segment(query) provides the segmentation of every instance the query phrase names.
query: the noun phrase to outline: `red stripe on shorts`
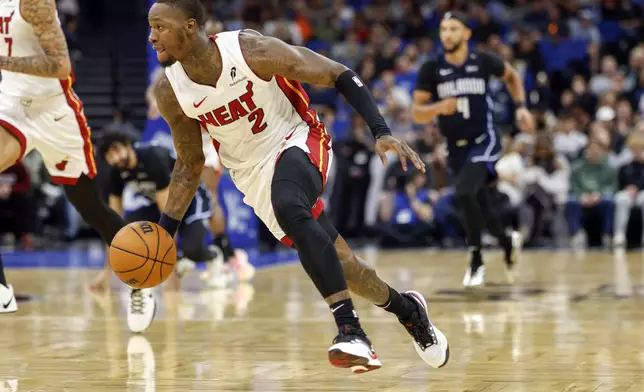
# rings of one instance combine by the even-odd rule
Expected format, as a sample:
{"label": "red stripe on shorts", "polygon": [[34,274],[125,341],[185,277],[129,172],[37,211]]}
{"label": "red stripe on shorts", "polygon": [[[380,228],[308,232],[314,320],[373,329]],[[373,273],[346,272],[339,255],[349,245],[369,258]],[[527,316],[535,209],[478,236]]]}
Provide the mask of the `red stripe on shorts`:
{"label": "red stripe on shorts", "polygon": [[82,110],[84,105],[76,95],[72,88],[74,80],[73,73],[66,79],[61,79],[60,82],[68,104],[74,112],[84,143],[84,153],[87,166],[89,171],[87,175],[90,179],[94,177],[97,171],[94,159],[93,147],[91,141],[91,131],[88,125],[87,120]]}

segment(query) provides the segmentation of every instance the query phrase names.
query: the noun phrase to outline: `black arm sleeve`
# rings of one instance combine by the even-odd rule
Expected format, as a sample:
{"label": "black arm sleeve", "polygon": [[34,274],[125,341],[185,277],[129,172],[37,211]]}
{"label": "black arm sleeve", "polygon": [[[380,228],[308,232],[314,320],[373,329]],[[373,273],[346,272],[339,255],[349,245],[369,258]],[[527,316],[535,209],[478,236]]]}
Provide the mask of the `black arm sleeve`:
{"label": "black arm sleeve", "polygon": [[478,52],[481,60],[481,65],[485,73],[489,75],[493,75],[500,78],[504,75],[505,71],[505,63],[501,58],[494,54],[487,52]]}
{"label": "black arm sleeve", "polygon": [[365,121],[376,139],[382,136],[391,135],[391,132],[383,117],[382,117],[371,93],[355,72],[351,70],[347,70],[340,75],[335,83],[336,89],[345,97],[347,101]]}
{"label": "black arm sleeve", "polygon": [[415,89],[418,90],[429,92],[434,96],[436,85],[435,75],[436,67],[436,62],[433,60],[429,60],[422,64],[419,70]]}
{"label": "black arm sleeve", "polygon": [[109,187],[108,185],[109,194],[117,196],[122,196],[125,185],[124,181],[121,177],[121,173],[117,168],[112,167],[109,176]]}

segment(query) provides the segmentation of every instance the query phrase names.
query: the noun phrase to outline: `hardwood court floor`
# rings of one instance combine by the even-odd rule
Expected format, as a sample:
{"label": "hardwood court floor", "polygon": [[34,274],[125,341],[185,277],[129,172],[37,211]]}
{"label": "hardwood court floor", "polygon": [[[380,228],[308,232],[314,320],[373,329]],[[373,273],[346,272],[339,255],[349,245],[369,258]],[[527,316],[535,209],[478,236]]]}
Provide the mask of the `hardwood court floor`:
{"label": "hardwood court floor", "polygon": [[[325,353],[335,332],[331,316],[297,263],[260,271],[253,284],[224,292],[198,291],[196,278],[188,284],[187,293],[159,296],[156,322],[142,337],[129,334],[124,319],[126,292],[115,290],[110,298],[88,296],[82,285],[94,271],[79,269],[14,269],[7,272],[19,294],[34,295],[34,301],[22,302],[19,313],[0,317],[0,381],[0,391],[142,391],[259,391],[264,392],[299,391],[483,392],[644,391],[644,257],[638,252],[625,254],[593,253],[578,257],[568,253],[532,253],[523,255],[520,284],[513,288],[494,284],[478,293],[465,293],[460,286],[466,259],[463,253],[396,252],[366,254],[395,288],[421,290],[428,298],[432,319],[450,339],[452,357],[447,367],[438,370],[427,367],[416,355],[409,338],[393,316],[362,301],[357,301],[359,315],[383,362],[384,368],[358,377],[328,365]],[[488,281],[500,281],[503,276],[498,252],[488,255]]]}

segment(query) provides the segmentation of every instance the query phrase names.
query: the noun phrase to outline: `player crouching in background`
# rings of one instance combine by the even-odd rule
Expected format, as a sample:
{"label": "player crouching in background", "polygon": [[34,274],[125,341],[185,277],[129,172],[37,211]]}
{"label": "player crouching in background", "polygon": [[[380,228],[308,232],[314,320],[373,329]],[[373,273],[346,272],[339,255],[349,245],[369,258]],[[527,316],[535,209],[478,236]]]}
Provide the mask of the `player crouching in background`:
{"label": "player crouching in background", "polygon": [[[158,145],[133,143],[133,138],[123,132],[108,132],[98,142],[98,151],[112,168],[109,177],[109,206],[129,222],[140,221],[155,221],[159,219],[160,209],[166,202],[171,173],[176,159],[170,150]],[[207,245],[207,230],[212,213],[210,194],[204,187],[200,187],[197,192],[179,229],[179,248],[184,255],[177,263],[176,273],[168,282],[168,288],[178,288],[179,278],[194,268],[196,262],[209,262],[209,286],[215,288],[224,288],[231,280],[230,274],[224,267],[223,252],[216,247]],[[130,296],[130,303],[128,315],[128,325],[133,332],[140,332],[146,329],[151,323],[155,305],[153,289],[133,289]]]}

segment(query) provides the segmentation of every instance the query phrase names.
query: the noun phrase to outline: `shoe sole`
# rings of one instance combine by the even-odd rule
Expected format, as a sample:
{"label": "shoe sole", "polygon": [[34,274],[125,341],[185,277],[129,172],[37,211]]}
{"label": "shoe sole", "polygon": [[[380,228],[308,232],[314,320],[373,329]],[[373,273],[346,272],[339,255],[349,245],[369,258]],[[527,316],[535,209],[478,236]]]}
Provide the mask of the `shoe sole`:
{"label": "shoe sole", "polygon": [[361,374],[378,369],[383,365],[370,363],[372,360],[362,357],[346,353],[338,349],[333,349],[328,352],[328,359],[332,366],[339,368],[350,368],[354,374]]}
{"label": "shoe sole", "polygon": [[[427,317],[431,325],[435,328],[433,324],[432,325],[431,320],[429,317],[427,304],[425,299],[423,295],[416,291],[411,290],[406,292],[408,294],[414,297],[421,305],[424,309],[427,315]],[[445,359],[443,363],[436,368],[441,368],[445,366],[449,361],[450,357],[450,350],[449,343],[447,343],[447,345],[445,353]]]}

